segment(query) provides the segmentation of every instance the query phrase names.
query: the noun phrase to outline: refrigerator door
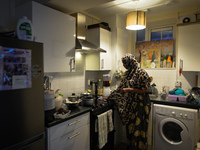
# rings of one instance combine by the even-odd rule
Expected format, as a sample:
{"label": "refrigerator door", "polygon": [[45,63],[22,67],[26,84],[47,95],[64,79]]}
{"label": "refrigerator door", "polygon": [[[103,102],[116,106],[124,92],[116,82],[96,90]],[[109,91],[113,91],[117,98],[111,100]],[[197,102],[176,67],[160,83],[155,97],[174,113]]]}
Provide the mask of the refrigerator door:
{"label": "refrigerator door", "polygon": [[[0,110],[1,117],[0,132],[0,138],[1,140],[0,145],[0,149],[5,149],[13,146],[27,144],[26,140],[27,141],[32,141],[35,137],[39,137],[44,138],[40,135],[44,135],[45,130],[44,125],[44,110],[43,79],[44,74],[43,71],[43,44],[39,43],[21,40],[8,38],[4,38],[0,37],[0,46],[12,48],[31,49],[31,87],[27,88],[20,89],[2,90],[0,92],[1,101]],[[45,142],[36,142],[34,143],[42,143],[43,146]],[[35,71],[34,68],[39,68]]]}

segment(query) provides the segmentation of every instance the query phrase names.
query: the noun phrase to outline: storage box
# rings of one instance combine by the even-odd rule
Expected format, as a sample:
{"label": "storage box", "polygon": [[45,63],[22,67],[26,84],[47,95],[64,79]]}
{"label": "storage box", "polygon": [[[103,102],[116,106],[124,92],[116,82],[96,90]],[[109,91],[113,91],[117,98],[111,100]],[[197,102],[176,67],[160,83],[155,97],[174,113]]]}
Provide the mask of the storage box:
{"label": "storage box", "polygon": [[187,97],[185,96],[171,95],[169,94],[168,96],[170,101],[183,101],[181,102],[186,101]]}

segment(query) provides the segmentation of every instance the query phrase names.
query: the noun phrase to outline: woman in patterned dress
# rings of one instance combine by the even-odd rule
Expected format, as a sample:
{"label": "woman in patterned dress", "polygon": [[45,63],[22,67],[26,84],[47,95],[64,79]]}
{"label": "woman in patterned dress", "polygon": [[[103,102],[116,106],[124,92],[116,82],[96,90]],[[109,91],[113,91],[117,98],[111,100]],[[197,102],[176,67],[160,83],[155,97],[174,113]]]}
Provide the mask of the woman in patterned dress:
{"label": "woman in patterned dress", "polygon": [[145,70],[139,67],[138,68],[138,63],[134,56],[131,54],[126,54],[122,59],[123,65],[127,70],[124,75],[119,87],[109,95],[108,99],[112,100],[114,101],[120,116],[123,125],[126,125],[126,129],[128,141],[129,141],[128,150],[147,150],[148,145],[147,144],[147,133],[149,117],[150,109],[151,109],[150,100],[148,93],[150,85],[150,83],[152,79]]}

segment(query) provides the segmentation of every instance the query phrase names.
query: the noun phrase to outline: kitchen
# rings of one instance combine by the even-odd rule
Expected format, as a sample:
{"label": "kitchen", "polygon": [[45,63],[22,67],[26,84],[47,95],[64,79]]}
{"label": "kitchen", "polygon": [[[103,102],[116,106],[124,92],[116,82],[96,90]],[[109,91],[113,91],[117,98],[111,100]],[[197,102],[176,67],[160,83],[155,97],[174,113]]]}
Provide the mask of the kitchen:
{"label": "kitchen", "polygon": [[[97,80],[98,78],[102,78],[103,74],[109,73],[112,78],[111,83],[111,89],[114,89],[119,82],[119,81],[112,77],[114,73],[118,67],[121,67],[123,71],[124,69],[120,61],[123,55],[128,52],[133,53],[132,50],[135,46],[135,42],[129,42],[135,40],[136,32],[131,32],[125,29],[125,17],[122,15],[114,15],[103,17],[99,19],[90,15],[86,15],[87,17],[88,24],[95,24],[103,21],[108,22],[112,33],[111,37],[112,41],[111,46],[111,58],[112,62],[111,71],[85,71],[85,55],[81,55],[81,57],[76,59],[76,72],[49,72],[44,74],[53,76],[52,87],[55,90],[59,88],[61,89],[64,100],[73,93],[77,94],[91,88],[88,84],[88,80]],[[156,88],[160,91],[163,86],[166,85],[173,89],[176,81],[180,80],[182,84],[182,88],[186,91],[195,85],[195,78],[197,74],[198,76],[198,71],[183,72],[181,76],[179,76],[178,71],[178,67],[175,69],[154,69],[147,69],[148,73],[154,78],[153,82],[156,83]],[[147,34],[149,29],[158,26],[172,24],[176,27],[178,17],[183,16],[189,14],[193,14],[196,12],[196,8],[194,9],[185,9],[185,11],[175,12],[167,12],[163,14],[148,15],[147,20]],[[9,10],[4,8],[13,8],[15,4],[13,1],[2,1],[4,5],[1,5],[2,9],[0,9],[5,11],[4,15],[2,15],[1,26],[4,26],[10,29],[14,29],[16,22],[14,22],[15,18],[14,11],[13,9]],[[123,139],[125,139],[124,128],[119,125],[115,123],[118,133],[118,135],[123,135]],[[116,136],[115,142],[120,142],[119,136]],[[174,30],[175,35],[177,35],[176,30]],[[176,51],[178,46],[176,42]],[[146,37],[147,40],[150,37]],[[169,5],[165,7],[170,7]]]}

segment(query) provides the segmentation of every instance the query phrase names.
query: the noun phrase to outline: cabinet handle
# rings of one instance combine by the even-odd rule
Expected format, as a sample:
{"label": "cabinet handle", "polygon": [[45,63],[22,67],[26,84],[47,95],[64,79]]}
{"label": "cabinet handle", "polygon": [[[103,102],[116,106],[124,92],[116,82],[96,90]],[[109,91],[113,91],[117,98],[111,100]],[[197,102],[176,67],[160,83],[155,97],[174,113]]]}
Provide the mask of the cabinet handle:
{"label": "cabinet handle", "polygon": [[101,60],[102,66],[101,64],[101,69],[104,69],[104,59]]}
{"label": "cabinet handle", "polygon": [[81,121],[79,120],[77,120],[73,122],[68,124],[68,126],[70,126],[79,122]]}
{"label": "cabinet handle", "polygon": [[75,58],[71,58],[73,59],[70,59],[70,72],[72,72],[72,70],[75,70]]}
{"label": "cabinet handle", "polygon": [[70,139],[71,139],[79,135],[81,133],[79,132],[67,138]]}

